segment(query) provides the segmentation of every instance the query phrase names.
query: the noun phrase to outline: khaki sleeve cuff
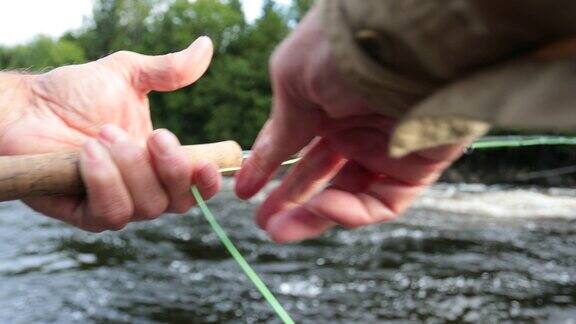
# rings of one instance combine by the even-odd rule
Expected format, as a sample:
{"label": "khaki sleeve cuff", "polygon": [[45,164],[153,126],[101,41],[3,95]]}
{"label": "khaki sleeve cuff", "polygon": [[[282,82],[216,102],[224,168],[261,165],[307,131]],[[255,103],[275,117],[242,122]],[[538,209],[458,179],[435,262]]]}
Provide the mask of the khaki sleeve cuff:
{"label": "khaki sleeve cuff", "polygon": [[391,155],[401,156],[416,150],[461,141],[469,141],[484,134],[491,124],[506,128],[543,131],[552,130],[574,131],[576,127],[576,100],[573,87],[576,82],[576,59],[543,60],[539,59],[525,59],[505,63],[477,73],[443,88],[419,103],[402,118],[393,134],[390,145]]}
{"label": "khaki sleeve cuff", "polygon": [[[559,57],[555,47],[551,57],[545,52],[538,57],[528,56],[534,53],[527,50],[513,55],[514,50],[522,49],[523,35],[509,34],[495,27],[500,26],[497,15],[475,15],[483,13],[471,7],[462,8],[451,6],[453,10],[444,17],[440,1],[435,1],[427,23],[437,23],[438,28],[427,29],[431,24],[415,24],[412,29],[394,23],[394,19],[403,12],[401,4],[417,9],[421,7],[410,1],[384,2],[380,0],[319,0],[317,4],[322,17],[325,35],[329,39],[336,64],[342,74],[364,97],[375,108],[384,115],[399,119],[398,125],[393,132],[389,149],[391,154],[398,157],[422,149],[450,143],[471,141],[487,132],[490,125],[527,130],[574,130],[576,126],[576,101],[573,86],[576,82],[576,55],[571,51],[564,57]],[[441,74],[456,75],[438,82],[407,75],[395,70],[394,62],[383,63],[373,58],[366,47],[366,39],[374,38],[375,42],[381,41],[382,30],[391,31],[392,35],[406,42],[413,40],[412,52],[423,55],[435,49],[447,60],[439,62],[422,59],[434,72],[443,66],[447,69],[456,63],[446,55],[454,52],[454,48],[445,43],[442,31],[452,32],[452,39],[461,40],[456,48],[465,51],[455,58],[467,58],[471,50],[468,44],[484,44],[475,53],[485,54],[477,60],[462,59],[461,65],[468,68]],[[462,31],[467,25],[461,25],[461,12],[478,16],[482,22],[497,29],[486,34],[482,33],[477,37],[473,28]],[[551,22],[560,14],[553,9],[548,15]],[[386,47],[398,55],[408,53],[403,51],[396,52],[393,45]],[[375,20],[387,25],[377,30]],[[398,5],[393,11],[385,3]],[[412,31],[418,37],[406,35],[405,31]],[[532,13],[535,9],[529,6],[524,11]],[[427,46],[422,47],[422,39],[427,40]],[[450,1],[454,6],[459,1]]]}
{"label": "khaki sleeve cuff", "polygon": [[363,28],[357,31],[348,14],[353,10],[371,10],[367,7],[373,6],[373,1],[354,1],[330,0],[319,0],[318,3],[325,34],[328,38],[332,47],[332,52],[339,70],[346,79],[375,107],[384,115],[392,117],[400,117],[413,105],[431,92],[437,85],[415,80],[393,72],[369,56],[365,49],[361,45],[361,40],[372,37],[378,37],[378,32]]}
{"label": "khaki sleeve cuff", "polygon": [[[361,46],[359,40],[367,37],[376,36],[375,32],[365,29],[355,31],[346,15],[347,9],[341,0],[319,0],[317,4],[320,10],[323,21],[324,31],[330,41],[333,53],[339,69],[346,79],[362,93],[368,102],[378,109],[384,115],[403,120],[393,133],[389,149],[392,156],[400,157],[417,150],[462,141],[471,141],[487,132],[489,128],[489,123],[456,117],[423,117],[411,118],[405,115],[411,108],[437,88],[438,84],[429,84],[404,77],[391,71],[371,58]],[[357,1],[355,6],[369,6],[368,1],[364,3]]]}

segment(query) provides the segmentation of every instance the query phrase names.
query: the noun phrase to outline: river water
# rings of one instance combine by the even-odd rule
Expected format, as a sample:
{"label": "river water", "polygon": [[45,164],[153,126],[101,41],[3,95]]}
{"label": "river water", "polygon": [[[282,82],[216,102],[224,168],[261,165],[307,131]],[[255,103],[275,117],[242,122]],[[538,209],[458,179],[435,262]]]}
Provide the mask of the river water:
{"label": "river water", "polygon": [[[530,322],[573,323],[576,318],[576,189],[525,189],[471,185],[437,185],[426,193],[413,208],[397,221],[353,231],[336,230],[318,240],[283,246],[273,244],[253,225],[251,214],[263,195],[248,203],[235,200],[228,182],[224,191],[208,203],[233,240],[298,323],[451,322]],[[0,323],[234,323],[277,322],[274,314],[230,258],[196,209],[185,215],[167,215],[153,222],[133,224],[119,233],[87,234],[38,215],[17,202],[0,203]]]}

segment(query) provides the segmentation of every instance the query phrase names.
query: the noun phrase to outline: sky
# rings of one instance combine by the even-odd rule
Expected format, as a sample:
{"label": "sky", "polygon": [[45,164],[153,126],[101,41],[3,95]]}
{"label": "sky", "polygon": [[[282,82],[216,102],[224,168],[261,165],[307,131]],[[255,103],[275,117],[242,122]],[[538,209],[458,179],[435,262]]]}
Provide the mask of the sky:
{"label": "sky", "polygon": [[[25,43],[40,34],[58,37],[68,30],[77,28],[81,26],[85,17],[91,13],[93,0],[0,0],[2,7],[0,11],[0,45],[13,45]],[[244,8],[249,21],[253,20],[259,15],[262,4],[262,0],[243,0]],[[291,0],[281,0],[277,3],[287,4]]]}

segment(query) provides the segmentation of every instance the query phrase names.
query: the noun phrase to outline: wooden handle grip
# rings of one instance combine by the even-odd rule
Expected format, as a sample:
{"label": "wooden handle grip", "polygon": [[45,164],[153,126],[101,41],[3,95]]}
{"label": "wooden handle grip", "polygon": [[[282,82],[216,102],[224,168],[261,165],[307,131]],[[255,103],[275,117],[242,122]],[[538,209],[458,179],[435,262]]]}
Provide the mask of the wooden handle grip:
{"label": "wooden handle grip", "polygon": [[[30,197],[46,196],[79,195],[85,192],[78,165],[79,152],[66,152],[64,153],[53,153],[37,155],[5,156],[0,157],[0,201],[12,200]],[[184,146],[191,161],[208,160],[214,161],[221,168],[239,167],[242,162],[242,149],[235,141],[226,141],[218,143]]]}

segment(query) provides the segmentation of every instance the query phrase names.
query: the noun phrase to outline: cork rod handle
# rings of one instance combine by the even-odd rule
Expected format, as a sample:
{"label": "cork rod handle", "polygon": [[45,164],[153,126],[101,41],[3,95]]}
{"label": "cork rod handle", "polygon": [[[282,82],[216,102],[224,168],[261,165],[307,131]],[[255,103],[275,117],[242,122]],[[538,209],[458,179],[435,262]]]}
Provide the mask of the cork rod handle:
{"label": "cork rod handle", "polygon": [[[66,152],[64,153],[53,153],[37,155],[5,156],[0,157],[0,201],[4,201],[32,197],[47,196],[80,195],[85,192],[78,166],[78,152]],[[208,160],[214,161],[221,169],[226,168],[239,167],[242,162],[242,149],[235,141],[226,141],[218,143],[184,146],[191,161]]]}

